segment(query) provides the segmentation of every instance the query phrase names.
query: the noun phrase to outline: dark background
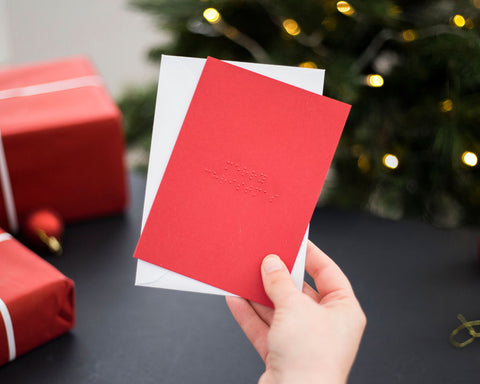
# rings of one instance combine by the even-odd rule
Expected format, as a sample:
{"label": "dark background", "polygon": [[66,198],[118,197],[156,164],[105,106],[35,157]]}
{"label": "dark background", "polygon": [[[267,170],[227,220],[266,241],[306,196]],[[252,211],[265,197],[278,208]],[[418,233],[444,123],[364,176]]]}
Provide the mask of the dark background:
{"label": "dark background", "polygon": [[[136,261],[131,257],[139,235],[145,182],[145,177],[132,174],[132,199],[130,209],[123,215],[66,226],[64,256],[46,258],[75,281],[77,292],[77,325],[73,331],[26,354],[0,368],[0,383],[210,383],[255,383],[263,371],[263,363],[229,313],[223,297],[138,287],[134,286]],[[314,213],[311,224],[310,238],[333,258],[349,277],[368,318],[367,328],[349,383],[474,383],[480,381],[480,339],[462,349],[453,348],[448,341],[449,333],[460,324],[456,317],[460,312],[469,320],[480,319],[480,263],[477,258],[478,229],[440,230],[416,221],[391,221],[360,213],[318,208]]]}

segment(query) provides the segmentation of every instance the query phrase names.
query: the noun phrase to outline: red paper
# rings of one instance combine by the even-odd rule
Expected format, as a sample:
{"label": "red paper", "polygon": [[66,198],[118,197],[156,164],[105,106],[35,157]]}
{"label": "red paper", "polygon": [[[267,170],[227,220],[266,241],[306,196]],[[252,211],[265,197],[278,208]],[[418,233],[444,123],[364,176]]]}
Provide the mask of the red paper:
{"label": "red paper", "polygon": [[[12,322],[15,341],[16,357],[66,332],[74,326],[75,314],[74,291],[74,283],[51,265],[12,238],[0,242],[0,297],[7,306]],[[6,328],[2,317],[0,314],[0,366],[8,361],[9,355]],[[0,228],[0,234],[4,232]]]}
{"label": "red paper", "polygon": [[[124,143],[120,112],[104,88],[99,84],[21,97],[0,98],[0,128],[17,212],[20,223],[33,210],[45,206],[56,209],[66,221],[74,221],[123,211],[127,203],[126,172],[124,164]],[[96,72],[88,60],[84,58],[73,58],[46,63],[5,69],[0,70],[0,92],[21,88],[26,89],[68,80],[96,76]],[[3,195],[0,187],[0,227],[7,224]]]}
{"label": "red paper", "polygon": [[313,211],[348,114],[350,106],[214,59],[208,58],[136,250],[135,257],[260,303],[271,305],[263,289],[260,272],[261,261],[268,253],[278,254],[291,270]]}

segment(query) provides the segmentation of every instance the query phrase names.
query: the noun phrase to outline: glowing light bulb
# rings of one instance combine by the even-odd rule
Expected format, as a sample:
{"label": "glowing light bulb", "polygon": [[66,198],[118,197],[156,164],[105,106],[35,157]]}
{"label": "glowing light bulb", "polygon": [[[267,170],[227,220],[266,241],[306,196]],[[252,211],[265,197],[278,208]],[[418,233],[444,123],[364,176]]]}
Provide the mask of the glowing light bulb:
{"label": "glowing light bulb", "polygon": [[292,36],[297,36],[299,33],[300,35],[301,30],[298,24],[295,20],[291,19],[285,19],[282,24],[285,30],[288,34]]}
{"label": "glowing light bulb", "polygon": [[311,61],[306,61],[301,63],[300,62],[299,67],[310,68],[318,68],[318,67],[315,62]]}
{"label": "glowing light bulb", "polygon": [[338,1],[336,4],[337,10],[341,13],[348,16],[353,16],[351,15],[355,14],[355,9],[346,1]]}
{"label": "glowing light bulb", "polygon": [[366,77],[366,84],[371,87],[382,87],[384,84],[384,80],[382,76],[378,74],[371,74]]}
{"label": "glowing light bulb", "polygon": [[404,30],[402,33],[402,37],[405,41],[410,42],[416,40],[417,36],[417,33],[412,29],[407,29],[409,30]]}
{"label": "glowing light bulb", "polygon": [[472,152],[468,151],[465,151],[462,155],[462,162],[467,165],[471,167],[472,167],[476,166],[478,162],[478,158],[476,154]]}
{"label": "glowing light bulb", "polygon": [[453,17],[452,21],[454,25],[460,28],[464,27],[466,22],[465,18],[461,15],[458,14]]}
{"label": "glowing light bulb", "polygon": [[384,155],[382,161],[385,167],[392,169],[396,169],[397,168],[399,164],[399,160],[398,159],[395,155],[387,153],[387,154]]}
{"label": "glowing light bulb", "polygon": [[214,8],[208,8],[204,10],[203,15],[203,16],[209,23],[214,24],[219,22],[221,18],[221,16],[219,12]]}
{"label": "glowing light bulb", "polygon": [[449,112],[453,110],[453,105],[454,107],[453,101],[450,99],[446,99],[440,103],[440,108],[442,112]]}

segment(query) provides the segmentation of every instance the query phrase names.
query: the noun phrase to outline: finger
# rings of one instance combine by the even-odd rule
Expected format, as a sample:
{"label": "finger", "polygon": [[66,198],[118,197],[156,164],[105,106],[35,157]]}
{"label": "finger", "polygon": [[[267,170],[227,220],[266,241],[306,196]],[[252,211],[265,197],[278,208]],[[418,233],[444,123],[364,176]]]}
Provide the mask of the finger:
{"label": "finger", "polygon": [[262,269],[262,277],[265,290],[267,295],[273,303],[276,308],[284,304],[289,297],[293,294],[297,294],[299,292],[295,286],[287,268],[281,259],[276,255],[268,255],[263,261],[261,271]]}
{"label": "finger", "polygon": [[275,382],[275,381],[271,373],[272,372],[267,371],[263,373],[258,382],[258,384],[274,384]]}
{"label": "finger", "polygon": [[274,312],[272,308],[259,304],[255,302],[250,302],[251,305],[255,311],[264,322],[269,326],[270,326],[273,320],[273,314]]}
{"label": "finger", "polygon": [[321,299],[321,298],[317,291],[308,284],[305,282],[303,282],[303,287],[302,292],[304,293],[313,299],[315,302],[319,303]]}
{"label": "finger", "polygon": [[353,295],[353,291],[348,279],[334,261],[330,258],[310,241],[309,241],[307,246],[306,265],[306,271],[314,279],[318,293],[322,298],[335,293],[342,293],[346,295]]}
{"label": "finger", "polygon": [[239,297],[227,296],[226,299],[227,304],[233,316],[243,331],[262,359],[265,362],[268,351],[267,344],[267,336],[269,328],[267,324],[261,319],[247,300]]}

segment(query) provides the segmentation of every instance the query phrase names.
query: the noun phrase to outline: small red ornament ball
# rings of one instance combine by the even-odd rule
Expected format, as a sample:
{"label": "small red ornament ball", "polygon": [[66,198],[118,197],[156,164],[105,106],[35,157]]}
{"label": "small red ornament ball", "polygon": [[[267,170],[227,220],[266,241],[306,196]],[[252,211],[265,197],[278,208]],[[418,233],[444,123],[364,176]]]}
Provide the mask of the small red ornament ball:
{"label": "small red ornament ball", "polygon": [[61,253],[61,242],[64,231],[64,222],[60,215],[54,210],[47,208],[42,208],[32,211],[26,218],[22,227],[22,232],[24,237],[27,242],[37,249],[42,250],[46,249],[53,253]]}

